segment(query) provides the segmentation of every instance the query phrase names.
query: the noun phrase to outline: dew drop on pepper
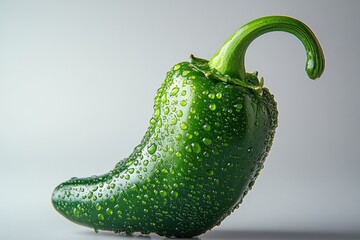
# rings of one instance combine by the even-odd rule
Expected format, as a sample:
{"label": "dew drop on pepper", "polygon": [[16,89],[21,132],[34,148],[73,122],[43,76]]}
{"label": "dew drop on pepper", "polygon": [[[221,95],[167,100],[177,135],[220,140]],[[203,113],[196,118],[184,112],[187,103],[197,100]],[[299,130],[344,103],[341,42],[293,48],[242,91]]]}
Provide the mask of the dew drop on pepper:
{"label": "dew drop on pepper", "polygon": [[104,221],[104,215],[102,214],[98,214],[98,218],[100,221]]}
{"label": "dew drop on pepper", "polygon": [[196,153],[200,153],[201,151],[201,146],[197,143],[192,143],[192,150]]}
{"label": "dew drop on pepper", "polygon": [[108,209],[107,207],[106,212],[108,215],[113,215],[113,210],[109,208]]}
{"label": "dew drop on pepper", "polygon": [[171,90],[170,95],[170,96],[174,96],[179,92],[179,88],[177,87],[175,87]]}
{"label": "dew drop on pepper", "polygon": [[180,126],[181,129],[183,130],[187,130],[188,128],[188,127],[187,123],[183,122],[182,122]]}
{"label": "dew drop on pepper", "polygon": [[212,140],[208,138],[203,138],[203,143],[206,145],[211,145],[212,144]]}
{"label": "dew drop on pepper", "polygon": [[157,145],[154,143],[150,145],[147,149],[148,153],[152,155],[156,152],[157,148]]}

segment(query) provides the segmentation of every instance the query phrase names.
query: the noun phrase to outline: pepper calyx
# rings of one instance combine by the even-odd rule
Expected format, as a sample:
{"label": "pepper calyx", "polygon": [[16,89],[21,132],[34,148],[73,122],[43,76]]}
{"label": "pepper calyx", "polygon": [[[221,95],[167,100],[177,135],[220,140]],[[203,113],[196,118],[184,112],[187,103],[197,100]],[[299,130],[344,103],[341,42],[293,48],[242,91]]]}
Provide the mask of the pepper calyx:
{"label": "pepper calyx", "polygon": [[231,84],[232,84],[244,87],[253,90],[259,94],[262,95],[262,90],[264,83],[264,79],[262,78],[259,80],[257,76],[257,72],[251,73],[247,73],[246,76],[245,80],[244,80],[237,78],[231,77],[227,75],[221,73],[215,69],[210,67],[209,65],[209,61],[208,60],[196,57],[192,54],[191,53],[190,58],[191,59],[190,63],[194,68],[203,73],[206,77],[214,79]]}

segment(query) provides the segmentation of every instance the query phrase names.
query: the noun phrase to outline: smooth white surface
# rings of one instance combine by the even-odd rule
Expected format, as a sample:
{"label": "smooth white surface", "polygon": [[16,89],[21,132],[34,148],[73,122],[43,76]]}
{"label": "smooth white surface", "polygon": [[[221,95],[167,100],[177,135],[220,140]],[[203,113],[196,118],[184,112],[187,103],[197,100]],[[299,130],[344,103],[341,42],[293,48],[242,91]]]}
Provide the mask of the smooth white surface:
{"label": "smooth white surface", "polygon": [[257,70],[265,79],[265,84],[276,97],[279,107],[279,123],[274,144],[261,175],[242,205],[215,230],[225,231],[225,235],[205,235],[205,238],[260,239],[279,233],[281,238],[298,239],[310,232],[326,233],[343,232],[360,232],[360,166],[359,155],[360,117],[359,72],[360,54],[359,1],[214,1],[0,1],[0,226],[0,239],[92,239],[115,238],[108,234],[93,235],[86,229],[69,222],[55,212],[50,203],[51,192],[57,184],[74,176],[82,177],[103,173],[109,170],[121,159],[127,156],[141,139],[147,127],[152,111],[153,99],[167,72],[175,63],[187,60],[190,54],[209,59],[235,30],[247,22],[261,16],[278,14],[293,16],[307,23],[315,32],[323,46],[326,58],[326,68],[323,77],[315,82],[308,80],[304,71],[305,53],[299,41],[286,33],[273,33],[262,36],[251,45],[246,56],[246,65],[249,72]]}

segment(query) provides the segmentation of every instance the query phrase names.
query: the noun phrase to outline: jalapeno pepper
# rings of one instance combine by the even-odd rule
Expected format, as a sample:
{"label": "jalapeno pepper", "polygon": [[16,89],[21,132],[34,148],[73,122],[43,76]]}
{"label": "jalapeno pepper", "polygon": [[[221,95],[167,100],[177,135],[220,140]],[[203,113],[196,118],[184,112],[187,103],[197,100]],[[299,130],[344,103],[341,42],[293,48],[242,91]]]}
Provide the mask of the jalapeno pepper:
{"label": "jalapeno pepper", "polygon": [[140,232],[144,234],[153,233],[166,236],[187,237],[197,236],[216,226],[242,202],[244,197],[253,186],[257,178],[271,147],[278,122],[277,106],[273,96],[263,85],[264,81],[258,78],[257,73],[246,73],[244,63],[245,50],[253,40],[262,34],[273,31],[284,31],[293,34],[304,44],[307,56],[306,71],[311,79],[319,78],[324,69],[324,56],[319,43],[310,29],[303,23],[293,18],[282,16],[270,16],[257,19],[245,25],[235,32],[209,61],[192,56],[190,61],[176,64],[168,73],[154,100],[154,113],[150,120],[150,125],[142,140],[130,156],[117,163],[114,169],[103,175],[84,178],[73,178],[59,185],[53,192],[52,203],[56,210],[68,219],[78,224],[99,230],[107,230],[127,233]]}

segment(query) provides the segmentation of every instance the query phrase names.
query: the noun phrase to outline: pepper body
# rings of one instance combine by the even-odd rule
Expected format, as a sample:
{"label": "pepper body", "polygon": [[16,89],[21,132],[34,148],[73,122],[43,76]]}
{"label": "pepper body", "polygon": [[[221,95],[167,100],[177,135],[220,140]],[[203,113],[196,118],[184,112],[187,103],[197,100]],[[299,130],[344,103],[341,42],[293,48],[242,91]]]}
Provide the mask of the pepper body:
{"label": "pepper body", "polygon": [[[263,79],[259,80],[255,74],[234,71],[234,67],[229,68],[233,57],[229,58],[228,49],[232,50],[232,44],[237,38],[236,33],[210,61],[192,57],[190,62],[183,62],[175,65],[168,73],[154,100],[154,112],[148,129],[143,139],[130,156],[117,163],[113,170],[103,175],[86,178],[73,178],[59,185],[53,192],[52,201],[54,208],[71,221],[94,229],[128,233],[139,232],[146,234],[153,232],[163,236],[190,237],[197,236],[216,226],[238,206],[253,185],[261,169],[271,147],[277,125],[278,112],[275,100],[267,88],[263,87]],[[317,77],[323,72],[323,55],[317,41],[313,41],[311,32],[296,25],[297,29],[311,40],[303,40],[309,45],[312,67],[309,71],[312,77]],[[277,17],[274,22],[287,22],[286,27],[293,26],[295,20],[287,17]],[[269,31],[267,27],[272,17],[258,20],[263,23],[264,32]],[[245,43],[240,42],[245,50],[251,41],[245,37]]]}
{"label": "pepper body", "polygon": [[236,207],[253,184],[261,168],[271,145],[277,123],[276,103],[266,88],[261,95],[251,89],[223,82],[208,76],[196,66],[196,58],[191,63],[187,62],[176,64],[168,74],[155,99],[154,114],[150,121],[150,126],[141,143],[129,157],[119,162],[114,170],[102,176],[83,179],[73,179],[60,185],[54,193],[54,207],[69,219],[77,223],[97,229],[112,230],[123,232],[155,232],[160,235],[184,237],[198,235],[218,224]]}

